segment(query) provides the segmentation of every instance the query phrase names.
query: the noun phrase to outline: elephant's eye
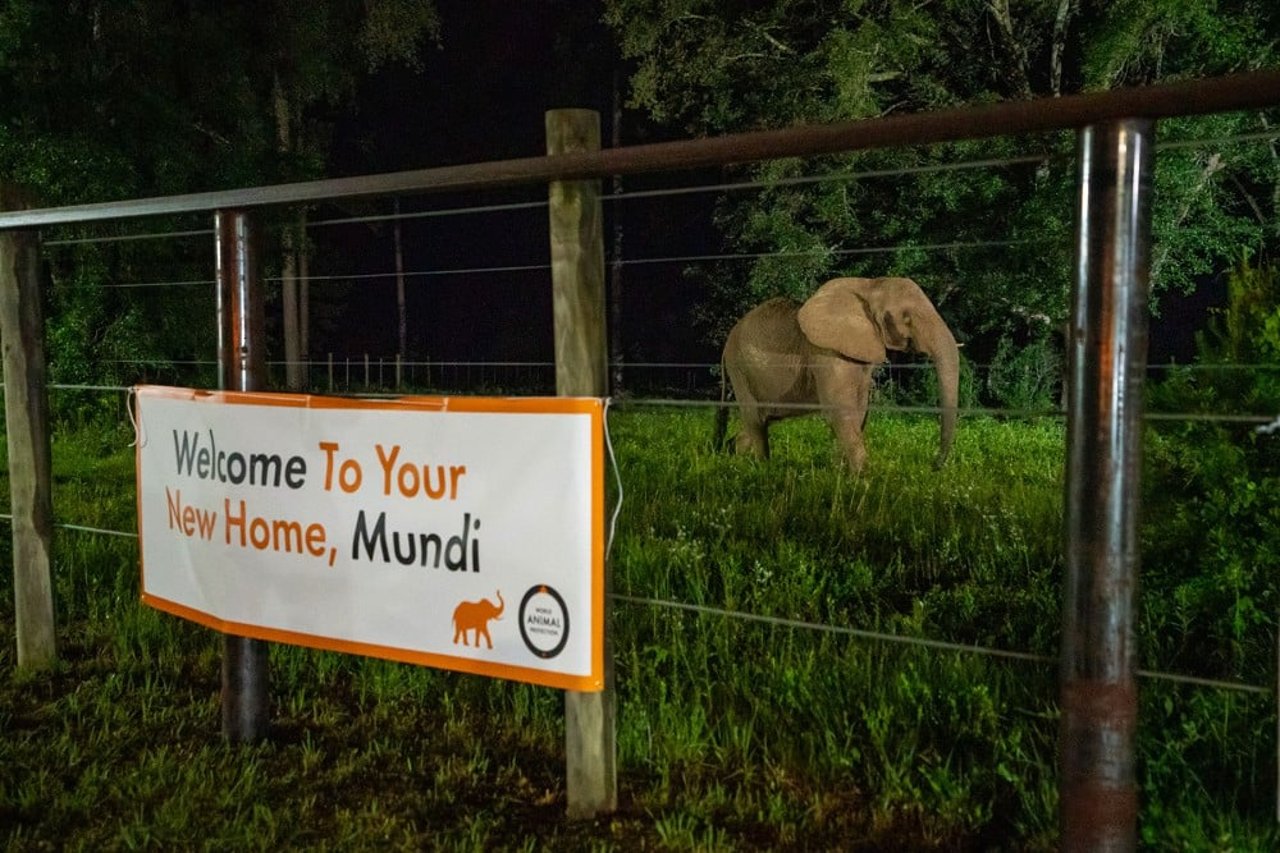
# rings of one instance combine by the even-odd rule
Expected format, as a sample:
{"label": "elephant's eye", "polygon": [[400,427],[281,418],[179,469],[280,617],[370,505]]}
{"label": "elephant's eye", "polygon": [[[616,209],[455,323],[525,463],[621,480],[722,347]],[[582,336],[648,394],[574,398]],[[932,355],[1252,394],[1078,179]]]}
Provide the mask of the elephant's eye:
{"label": "elephant's eye", "polygon": [[909,315],[905,314],[895,317],[892,312],[886,311],[883,316],[883,328],[888,346],[898,349],[902,349],[910,345],[910,322]]}

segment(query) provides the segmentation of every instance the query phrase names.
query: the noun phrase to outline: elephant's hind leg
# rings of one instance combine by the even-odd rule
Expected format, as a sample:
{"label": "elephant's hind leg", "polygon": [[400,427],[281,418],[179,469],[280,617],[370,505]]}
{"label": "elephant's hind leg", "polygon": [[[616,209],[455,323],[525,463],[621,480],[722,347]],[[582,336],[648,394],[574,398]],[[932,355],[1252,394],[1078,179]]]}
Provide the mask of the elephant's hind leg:
{"label": "elephant's hind leg", "polygon": [[768,435],[768,425],[758,407],[743,405],[741,409],[741,427],[735,442],[736,452],[740,454],[749,454],[762,459],[768,459],[770,454]]}

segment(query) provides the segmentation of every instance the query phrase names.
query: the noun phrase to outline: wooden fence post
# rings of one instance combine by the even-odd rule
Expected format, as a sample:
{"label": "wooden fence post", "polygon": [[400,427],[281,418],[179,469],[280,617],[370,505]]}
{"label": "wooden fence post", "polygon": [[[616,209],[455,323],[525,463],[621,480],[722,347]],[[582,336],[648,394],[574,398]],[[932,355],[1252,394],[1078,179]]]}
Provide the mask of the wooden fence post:
{"label": "wooden fence post", "polygon": [[[53,664],[57,656],[51,570],[52,518],[49,422],[40,280],[40,260],[38,234],[32,231],[0,232],[0,338],[3,348],[4,397],[11,500],[17,660],[19,667],[43,668]],[[7,197],[0,206],[9,209]]]}
{"label": "wooden fence post", "polygon": [[[607,351],[605,329],[603,231],[599,181],[553,181],[549,187],[549,213],[557,387],[558,395],[604,397],[607,393]],[[611,641],[606,610],[604,641],[605,689],[598,693],[566,692],[566,753],[568,817],[587,818],[617,809],[616,746],[616,699]],[[546,112],[547,153],[551,155],[600,149],[600,118],[596,111],[569,109]],[[606,592],[610,589],[606,565]]]}

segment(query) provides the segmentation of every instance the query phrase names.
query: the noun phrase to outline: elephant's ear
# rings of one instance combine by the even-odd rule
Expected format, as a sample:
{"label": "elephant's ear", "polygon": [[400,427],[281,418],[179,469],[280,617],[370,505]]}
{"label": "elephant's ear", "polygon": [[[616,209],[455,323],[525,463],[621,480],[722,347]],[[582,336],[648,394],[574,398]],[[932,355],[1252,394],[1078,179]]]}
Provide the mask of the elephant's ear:
{"label": "elephant's ear", "polygon": [[798,322],[806,338],[816,346],[832,349],[851,359],[874,364],[886,361],[886,350],[877,327],[868,316],[866,304],[857,294],[854,285],[855,279],[836,279],[826,283],[808,299],[799,311]]}

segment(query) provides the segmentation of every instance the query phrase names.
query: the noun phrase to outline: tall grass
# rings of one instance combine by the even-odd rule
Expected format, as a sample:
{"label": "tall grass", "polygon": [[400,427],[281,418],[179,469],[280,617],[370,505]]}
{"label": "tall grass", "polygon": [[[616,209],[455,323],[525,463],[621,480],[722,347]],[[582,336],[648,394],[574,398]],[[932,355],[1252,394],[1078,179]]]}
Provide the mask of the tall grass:
{"label": "tall grass", "polygon": [[[617,672],[622,809],[613,820],[564,823],[562,699],[555,691],[295,648],[272,647],[273,738],[269,744],[239,751],[222,746],[218,733],[218,637],[137,604],[136,544],[126,539],[61,530],[56,545],[56,587],[64,663],[49,675],[17,672],[13,662],[11,572],[0,573],[0,732],[0,834],[10,845],[88,848],[201,843],[214,846],[382,846],[405,849],[571,848],[1049,848],[1056,842],[1056,666],[743,619],[744,614],[1055,657],[1059,646],[1063,435],[1060,421],[963,421],[953,460],[941,473],[930,470],[938,431],[932,420],[873,415],[867,432],[872,467],[860,478],[844,473],[823,423],[805,418],[776,427],[770,463],[711,453],[708,412],[634,408],[609,416],[625,495],[611,566],[620,599],[610,605]],[[1142,838],[1150,847],[1273,849],[1274,698],[1146,681],[1141,691]],[[55,444],[56,513],[61,521],[133,529],[132,460],[123,430],[73,429]],[[1172,573],[1156,570],[1142,592],[1144,667],[1192,666],[1178,642],[1179,590]],[[1248,654],[1228,673],[1207,662],[1198,674],[1270,681],[1260,662]]]}

